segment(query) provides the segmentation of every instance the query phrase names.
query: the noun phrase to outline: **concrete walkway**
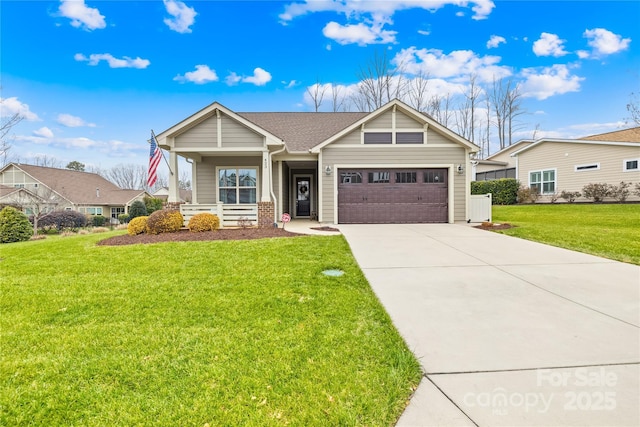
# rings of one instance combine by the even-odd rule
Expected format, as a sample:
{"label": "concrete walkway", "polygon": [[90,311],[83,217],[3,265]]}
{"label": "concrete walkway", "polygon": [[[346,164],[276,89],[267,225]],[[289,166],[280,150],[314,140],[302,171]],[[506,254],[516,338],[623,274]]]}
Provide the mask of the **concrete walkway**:
{"label": "concrete walkway", "polygon": [[639,426],[640,419],[640,267],[476,229],[467,225],[339,225],[369,282],[408,345],[418,358],[426,374],[397,426]]}

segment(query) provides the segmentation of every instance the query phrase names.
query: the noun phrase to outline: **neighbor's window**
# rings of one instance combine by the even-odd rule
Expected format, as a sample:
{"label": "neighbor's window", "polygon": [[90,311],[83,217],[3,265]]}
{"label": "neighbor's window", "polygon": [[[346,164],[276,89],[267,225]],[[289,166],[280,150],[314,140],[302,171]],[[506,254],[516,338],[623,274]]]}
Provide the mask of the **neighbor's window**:
{"label": "neighbor's window", "polygon": [[88,207],[84,208],[80,208],[80,211],[91,215],[102,215],[102,207]]}
{"label": "neighbor's window", "polygon": [[223,203],[232,204],[249,204],[256,203],[257,197],[257,168],[225,168],[218,171],[219,200]]}
{"label": "neighbor's window", "polygon": [[125,214],[125,208],[123,207],[112,207],[111,210],[111,218],[116,219],[118,219],[118,216],[122,214]]}
{"label": "neighbor's window", "polygon": [[364,134],[364,144],[392,144],[392,132],[369,132]]}
{"label": "neighbor's window", "polygon": [[417,181],[417,173],[415,172],[396,172],[396,183],[416,183]]}
{"label": "neighbor's window", "polygon": [[358,172],[341,172],[340,175],[340,183],[343,184],[357,184],[362,183],[362,173]]}
{"label": "neighbor's window", "polygon": [[538,171],[530,172],[529,184],[531,188],[537,188],[540,194],[551,194],[555,192],[556,186],[555,170],[545,170],[543,171]]}
{"label": "neighbor's window", "polygon": [[368,182],[371,183],[389,183],[390,181],[390,172],[369,172],[368,175]]}
{"label": "neighbor's window", "polygon": [[396,144],[423,144],[424,132],[396,132]]}
{"label": "neighbor's window", "polygon": [[626,159],[628,160],[624,160],[624,165],[623,170],[624,172],[631,171],[636,171],[640,170],[639,165],[640,160],[638,159]]}
{"label": "neighbor's window", "polygon": [[576,165],[574,167],[574,171],[578,172],[580,171],[584,171],[599,170],[600,168],[600,163],[594,163],[590,164]]}

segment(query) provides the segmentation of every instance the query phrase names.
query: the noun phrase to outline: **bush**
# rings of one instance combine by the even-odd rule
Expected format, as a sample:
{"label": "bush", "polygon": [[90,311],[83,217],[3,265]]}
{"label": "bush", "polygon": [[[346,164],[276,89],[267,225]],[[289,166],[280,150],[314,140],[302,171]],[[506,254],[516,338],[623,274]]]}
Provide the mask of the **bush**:
{"label": "bush", "polygon": [[620,202],[625,202],[631,192],[629,189],[632,183],[621,181],[619,186],[611,185],[609,186],[610,192],[610,196]]}
{"label": "bush", "polygon": [[53,230],[60,232],[64,230],[68,230],[75,231],[87,225],[87,216],[77,211],[66,210],[62,211],[55,211],[47,214],[38,220],[38,227],[46,232]]}
{"label": "bush", "polygon": [[138,200],[137,200],[132,203],[132,204],[129,209],[129,220],[131,220],[137,217],[144,216],[148,216],[148,213],[146,207],[142,201]]}
{"label": "bush", "polygon": [[190,231],[195,232],[214,231],[219,229],[220,223],[219,219],[217,215],[204,212],[206,213],[200,213],[195,215],[189,220],[188,227]]}
{"label": "bush", "polygon": [[118,220],[120,224],[126,224],[129,222],[130,218],[128,214],[122,214],[118,215]]}
{"label": "bush", "polygon": [[143,202],[146,208],[149,215],[154,212],[163,209],[163,201],[160,199],[153,197],[146,196],[143,198]]}
{"label": "bush", "polygon": [[640,182],[635,184],[634,190],[635,196],[636,194],[639,198],[640,196]]}
{"label": "bush", "polygon": [[523,186],[518,189],[517,196],[518,203],[535,203],[539,197],[539,191],[537,187],[529,187]]}
{"label": "bush", "polygon": [[141,234],[145,232],[147,227],[147,222],[148,216],[140,216],[133,219],[128,223],[127,230],[127,234],[132,235],[136,235]]}
{"label": "bush", "polygon": [[29,240],[33,234],[33,228],[27,216],[13,207],[7,206],[0,211],[0,243],[9,243]]}
{"label": "bush", "polygon": [[503,178],[501,179],[486,181],[477,181],[471,182],[471,194],[483,194],[492,193],[492,203],[498,205],[509,205],[517,203],[517,194],[519,186],[518,180],[513,178]]}
{"label": "bush", "polygon": [[600,202],[611,194],[611,185],[604,183],[591,183],[584,186],[582,190],[582,194],[587,198],[593,199],[594,202]]}
{"label": "bush", "polygon": [[564,191],[564,190],[560,193],[560,197],[570,203],[574,203],[576,199],[582,196],[580,192],[572,192]]}
{"label": "bush", "polygon": [[107,218],[102,215],[96,215],[91,217],[91,222],[94,227],[101,227],[105,225],[106,219]]}
{"label": "bush", "polygon": [[161,210],[153,213],[147,218],[147,232],[150,234],[156,234],[174,232],[178,231],[183,227],[184,219],[181,213],[176,210]]}

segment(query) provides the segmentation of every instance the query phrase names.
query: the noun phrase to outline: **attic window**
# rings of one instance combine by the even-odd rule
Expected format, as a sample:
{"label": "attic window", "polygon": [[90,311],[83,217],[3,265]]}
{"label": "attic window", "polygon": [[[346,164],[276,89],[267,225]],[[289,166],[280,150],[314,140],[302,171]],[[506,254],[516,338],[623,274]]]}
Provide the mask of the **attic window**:
{"label": "attic window", "polygon": [[599,170],[600,168],[600,163],[594,163],[592,164],[575,165],[574,170],[576,172],[586,171],[595,170]]}
{"label": "attic window", "polygon": [[396,135],[396,144],[423,144],[423,140],[424,134],[423,132],[398,132]]}
{"label": "attic window", "polygon": [[392,132],[380,132],[372,133],[374,132],[364,133],[364,144],[392,144]]}

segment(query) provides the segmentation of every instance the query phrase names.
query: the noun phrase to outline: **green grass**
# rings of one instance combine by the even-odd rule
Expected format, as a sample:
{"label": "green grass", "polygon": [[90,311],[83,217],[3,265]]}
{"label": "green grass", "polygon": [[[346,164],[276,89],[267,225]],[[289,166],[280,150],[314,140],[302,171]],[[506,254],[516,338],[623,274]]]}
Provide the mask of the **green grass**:
{"label": "green grass", "polygon": [[628,263],[640,264],[640,204],[533,204],[535,205],[493,206],[493,222],[498,223],[509,223],[518,227],[501,231],[501,233],[549,244]]}
{"label": "green grass", "polygon": [[[242,241],[189,242],[113,247],[95,246],[95,242],[116,233],[110,233],[1,245],[0,250],[0,425],[132,426],[137,425],[182,426],[277,426],[394,425],[421,376],[419,365],[400,337],[363,276],[341,235]],[[329,268],[343,269],[344,277],[326,277],[320,272]]]}

